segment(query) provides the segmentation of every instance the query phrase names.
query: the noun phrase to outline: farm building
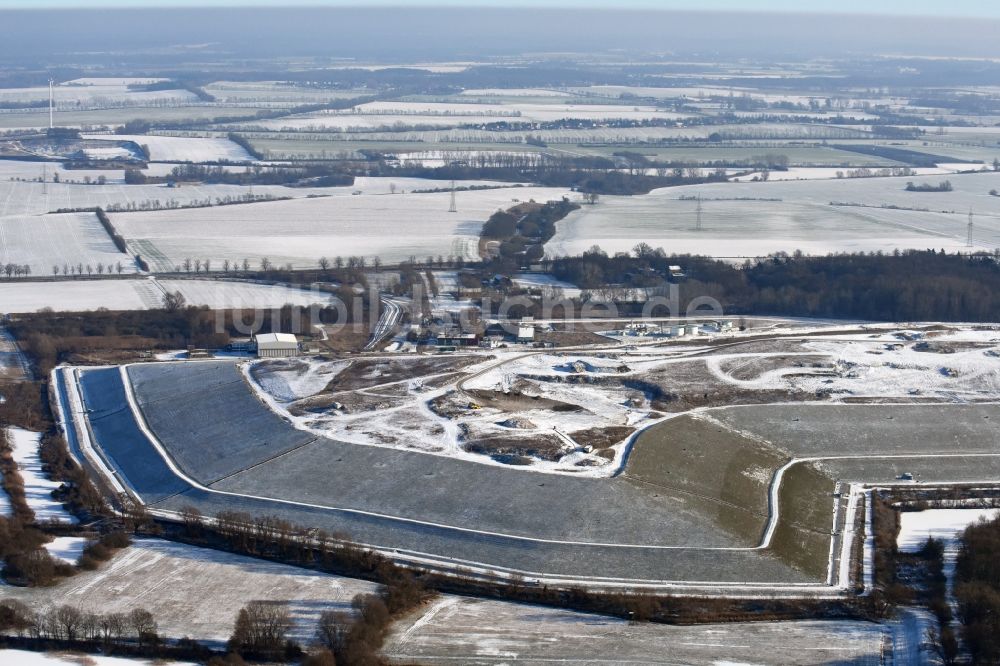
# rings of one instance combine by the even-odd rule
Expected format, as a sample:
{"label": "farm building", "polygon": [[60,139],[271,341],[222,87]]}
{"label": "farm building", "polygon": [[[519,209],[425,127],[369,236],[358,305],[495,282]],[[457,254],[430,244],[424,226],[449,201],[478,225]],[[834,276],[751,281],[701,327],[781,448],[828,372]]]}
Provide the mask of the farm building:
{"label": "farm building", "polygon": [[270,333],[256,336],[256,346],[257,356],[263,358],[271,358],[295,356],[299,354],[299,347],[297,339],[294,335],[281,333]]}

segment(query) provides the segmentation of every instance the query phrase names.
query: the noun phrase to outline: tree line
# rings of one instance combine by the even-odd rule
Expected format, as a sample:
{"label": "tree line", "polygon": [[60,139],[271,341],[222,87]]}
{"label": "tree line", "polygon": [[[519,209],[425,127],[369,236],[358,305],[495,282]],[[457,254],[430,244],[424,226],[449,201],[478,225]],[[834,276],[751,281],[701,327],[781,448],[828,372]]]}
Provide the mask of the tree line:
{"label": "tree line", "polygon": [[[1000,319],[1000,265],[996,254],[957,255],[933,250],[818,256],[777,254],[738,266],[706,257],[667,254],[640,242],[631,254],[621,253],[611,256],[596,247],[579,256],[552,260],[551,272],[559,279],[574,283],[586,290],[596,290],[610,284],[633,290],[663,286],[671,280],[679,283],[682,305],[699,296],[714,297],[730,314],[765,314],[812,317],[856,318],[883,321],[935,320],[992,322]],[[681,265],[685,278],[670,278],[670,265]]]}
{"label": "tree line", "polygon": [[1000,561],[996,558],[1000,549],[1000,517],[968,526],[960,538],[959,552],[956,565],[955,596],[958,601],[962,640],[972,659],[973,664],[1000,664]]}

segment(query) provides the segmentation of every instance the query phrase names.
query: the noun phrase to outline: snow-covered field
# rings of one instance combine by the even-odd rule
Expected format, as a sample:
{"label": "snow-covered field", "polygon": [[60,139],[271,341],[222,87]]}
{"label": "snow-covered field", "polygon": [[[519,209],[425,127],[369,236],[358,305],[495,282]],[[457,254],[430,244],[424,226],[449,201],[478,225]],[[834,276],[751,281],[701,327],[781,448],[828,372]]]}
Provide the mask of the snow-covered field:
{"label": "snow-covered field", "polygon": [[226,138],[192,137],[179,137],[148,135],[83,135],[85,138],[99,140],[131,141],[148,147],[151,161],[160,162],[214,162],[218,161],[251,162],[256,161],[244,148]]}
{"label": "snow-covered field", "polygon": [[12,448],[12,455],[24,484],[24,489],[27,502],[34,514],[37,522],[56,521],[66,523],[76,523],[77,519],[58,502],[52,498],[52,492],[60,487],[60,483],[49,480],[43,470],[39,452],[41,434],[10,426],[7,430],[8,440]]}
{"label": "snow-covered field", "polygon": [[[43,214],[62,209],[75,209],[101,207],[106,209],[111,205],[141,207],[157,203],[161,206],[174,204],[181,205],[208,200],[213,203],[227,197],[235,198],[247,194],[248,188],[242,186],[218,184],[208,185],[187,185],[173,189],[165,185],[126,185],[112,182],[104,185],[94,185],[61,183],[17,182],[0,179],[0,217]],[[326,193],[322,190],[289,188],[278,186],[254,186],[254,194],[281,197],[303,197],[313,194]],[[122,172],[111,171],[109,177]]]}
{"label": "snow-covered field", "polygon": [[[582,207],[557,223],[557,235],[545,246],[548,256],[575,255],[596,244],[607,252],[628,251],[641,240],[670,253],[689,253],[723,257],[763,256],[777,251],[825,254],[830,252],[941,248],[951,251],[966,251],[968,212],[974,211],[973,248],[988,251],[1000,246],[1000,198],[988,195],[991,189],[1000,188],[1000,172],[942,176],[711,184],[655,190],[647,195],[631,197],[603,196],[597,205]],[[953,184],[954,192],[938,193],[905,192],[907,181],[935,184],[946,178]],[[702,229],[696,227],[696,200],[680,198],[702,196]],[[860,203],[870,207],[832,206],[830,202]],[[901,209],[926,207],[927,211]]]}
{"label": "snow-covered field", "polygon": [[679,120],[687,116],[661,110],[651,106],[641,106],[602,104],[570,104],[560,102],[558,93],[539,96],[553,98],[552,103],[510,101],[506,103],[488,104],[448,102],[381,101],[367,103],[346,111],[331,111],[260,121],[250,119],[233,124],[240,126],[249,126],[273,130],[314,130],[323,129],[337,131],[374,129],[399,125],[434,127],[452,127],[490,122],[544,122],[568,119],[603,121],[614,119],[645,120],[652,119]]}
{"label": "snow-covered field", "polygon": [[20,179],[30,181],[44,178],[51,183],[56,175],[61,182],[78,181],[82,183],[87,176],[94,182],[103,175],[108,183],[119,184],[124,182],[124,170],[96,169],[65,169],[62,162],[45,162],[2,159],[0,163],[0,181],[7,181]]}
{"label": "snow-covered field", "polygon": [[12,649],[0,649],[0,664],[15,666],[196,666],[194,662],[165,661],[160,659],[153,660],[121,658],[95,654],[86,654],[71,652],[36,652]]}
{"label": "snow-covered field", "polygon": [[573,284],[559,280],[550,274],[542,273],[521,273],[511,277],[513,283],[524,288],[535,288],[543,290],[552,290],[551,293],[561,293],[561,295],[570,298],[574,298],[580,296],[581,290]]}
{"label": "snow-covered field", "polygon": [[536,88],[483,88],[479,89],[467,89],[462,91],[459,95],[471,97],[569,97],[573,94],[566,92],[557,90]]}
{"label": "snow-covered field", "polygon": [[[153,103],[190,103],[198,101],[196,96],[189,91],[180,89],[152,91],[137,91],[128,89],[129,81],[122,79],[91,79],[72,82],[61,83],[52,88],[57,111],[62,109],[73,110],[80,106],[94,108],[120,106],[141,106]],[[49,101],[49,87],[0,89],[0,101],[25,103],[35,101]],[[44,126],[48,125],[47,108],[39,109],[39,120],[44,116]]]}
{"label": "snow-covered field", "polygon": [[456,193],[458,213],[449,213],[449,192],[384,196],[351,196],[318,198],[177,211],[168,210],[110,215],[112,220],[129,244],[149,261],[153,270],[171,269],[189,258],[208,258],[218,266],[225,259],[242,261],[246,257],[255,265],[265,256],[274,264],[313,268],[320,257],[378,256],[386,263],[437,255],[477,258],[479,229],[496,209],[511,207],[515,199],[544,201],[570,194],[564,189],[527,187],[460,192]]}
{"label": "snow-covered field", "polygon": [[913,553],[919,551],[930,537],[945,543],[947,547],[954,544],[966,527],[983,519],[990,520],[1000,515],[1000,509],[983,509],[979,508],[957,509],[928,509],[920,511],[905,511],[900,513],[900,530],[896,540],[900,552]]}
{"label": "snow-covered field", "polygon": [[[451,116],[454,124],[484,122],[483,117],[489,120],[499,121],[503,120],[541,122],[552,121],[569,118],[585,120],[629,119],[640,120],[657,118],[674,120],[684,118],[679,114],[666,112],[650,106],[615,105],[607,104],[566,104],[553,99],[553,103],[512,102],[501,104],[474,104],[439,102],[414,102],[384,101],[372,102],[355,107],[357,113],[363,115],[390,114],[404,116],[430,117]],[[408,124],[421,124],[420,121]]]}
{"label": "snow-covered field", "polygon": [[392,663],[492,665],[503,664],[685,664],[701,666],[760,666],[764,664],[879,664],[887,628],[879,624],[857,621],[806,621],[739,623],[681,626],[652,623],[631,623],[625,620],[532,605],[445,595],[396,623],[382,650]]}
{"label": "snow-covered field", "polygon": [[[840,173],[842,178],[845,173],[854,169],[841,167],[790,167],[785,170],[768,171],[768,181],[821,180],[837,179]],[[976,170],[976,166],[968,164],[949,163],[939,165],[935,167],[910,167],[918,175],[940,175],[953,174],[961,171]],[[755,172],[732,178],[733,182],[751,182],[755,178],[760,178],[761,172]]]}
{"label": "snow-covered field", "polygon": [[78,561],[88,541],[85,537],[61,536],[55,538],[44,546],[51,556],[68,564],[75,565]]}
{"label": "snow-covered field", "polygon": [[294,624],[291,637],[304,643],[311,642],[319,615],[326,610],[350,611],[350,602],[355,594],[375,592],[377,585],[369,582],[334,576],[214,550],[154,539],[137,539],[131,547],[118,552],[112,560],[95,571],[83,571],[49,588],[20,588],[0,585],[0,599],[17,598],[39,611],[67,603],[89,612],[127,612],[135,608],[147,608],[158,621],[160,632],[173,639],[186,636],[222,647],[232,631],[233,623],[240,608],[251,600],[288,600]]}
{"label": "snow-covered field", "polygon": [[45,307],[58,311],[83,311],[104,308],[111,310],[135,310],[161,308],[164,294],[180,291],[189,305],[206,305],[213,309],[231,309],[275,308],[288,304],[304,306],[331,303],[330,294],[289,287],[207,279],[175,280],[131,279],[49,282],[7,282],[0,284],[0,312],[9,313],[35,312]]}
{"label": "snow-covered field", "polygon": [[135,264],[131,257],[118,251],[107,232],[101,225],[94,213],[70,213],[45,215],[0,217],[0,264],[29,265],[33,275],[52,275],[54,267],[58,266],[61,274],[64,265],[75,268],[82,263],[85,273],[89,264],[94,275],[98,274],[97,265],[102,264],[110,272],[120,261],[124,272],[135,272]]}

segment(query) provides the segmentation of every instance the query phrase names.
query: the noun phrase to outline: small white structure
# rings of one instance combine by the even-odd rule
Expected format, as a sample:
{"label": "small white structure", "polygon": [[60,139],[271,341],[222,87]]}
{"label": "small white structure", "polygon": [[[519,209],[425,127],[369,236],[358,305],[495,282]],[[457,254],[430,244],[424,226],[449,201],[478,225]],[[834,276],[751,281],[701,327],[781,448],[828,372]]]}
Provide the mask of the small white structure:
{"label": "small white structure", "polygon": [[292,334],[278,333],[256,335],[256,346],[257,356],[261,358],[272,358],[296,356],[299,352],[299,345],[296,336]]}
{"label": "small white structure", "polygon": [[535,326],[531,325],[520,324],[518,327],[517,338],[516,338],[518,342],[534,342]]}
{"label": "small white structure", "polygon": [[700,326],[695,324],[693,325],[687,325],[686,330],[687,335],[700,335]]}
{"label": "small white structure", "polygon": [[672,326],[670,330],[670,335],[673,337],[679,337],[685,335],[685,326]]}

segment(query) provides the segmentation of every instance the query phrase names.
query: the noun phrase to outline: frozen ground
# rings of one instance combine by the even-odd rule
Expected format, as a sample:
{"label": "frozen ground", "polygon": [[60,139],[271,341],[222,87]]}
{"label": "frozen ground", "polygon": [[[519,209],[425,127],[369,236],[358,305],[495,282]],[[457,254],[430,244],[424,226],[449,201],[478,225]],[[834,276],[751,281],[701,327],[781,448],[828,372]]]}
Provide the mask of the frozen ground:
{"label": "frozen ground", "polygon": [[12,649],[0,649],[0,664],[15,666],[195,666],[194,662],[187,662],[122,658],[95,654],[86,654],[70,652],[36,652]]}
{"label": "frozen ground", "polygon": [[83,311],[104,308],[111,310],[138,310],[161,308],[164,294],[180,291],[189,305],[206,305],[213,309],[230,309],[276,308],[288,304],[305,306],[331,303],[331,297],[329,293],[272,285],[202,279],[155,280],[150,277],[124,280],[110,279],[98,280],[47,282],[7,282],[0,284],[0,312],[13,313],[34,312],[47,307],[57,311]]}
{"label": "frozen ground", "polygon": [[384,196],[347,196],[258,203],[250,205],[183,210],[112,214],[113,222],[132,247],[149,261],[154,270],[169,269],[181,264],[187,257],[209,258],[218,266],[223,259],[240,260],[247,257],[256,265],[263,256],[280,266],[289,263],[298,268],[315,267],[319,257],[379,256],[385,263],[437,255],[477,258],[479,229],[496,209],[511,207],[514,199],[545,201],[569,194],[563,189],[529,187],[460,192],[456,194],[458,213],[449,213],[449,192]]}
{"label": "frozen ground", "polygon": [[681,664],[714,666],[778,664],[881,664],[882,643],[887,639],[887,629],[874,623],[843,621],[805,621],[677,626],[647,623],[635,624],[612,618],[538,606],[444,595],[422,610],[396,622],[382,652],[394,664],[461,664],[475,665],[572,663],[584,665],[625,664]]}
{"label": "frozen ground", "polygon": [[291,634],[296,640],[307,642],[312,638],[319,615],[326,610],[350,610],[350,602],[355,594],[375,592],[377,586],[369,582],[329,575],[227,553],[155,539],[139,539],[130,547],[117,553],[112,560],[95,571],[84,571],[49,588],[0,587],[0,599],[17,598],[39,610],[67,603],[92,612],[126,612],[139,607],[148,609],[158,621],[160,632],[174,639],[185,636],[209,642],[218,648],[227,641],[239,609],[251,600],[288,600],[295,625]]}
{"label": "frozen ground", "polygon": [[[941,176],[730,183],[662,189],[636,197],[602,197],[596,206],[584,206],[557,223],[557,234],[545,247],[549,256],[576,255],[596,244],[609,253],[629,250],[642,240],[669,253],[689,253],[723,257],[760,256],[779,251],[824,254],[832,252],[941,248],[951,251],[966,251],[968,212],[974,211],[973,247],[983,251],[1000,247],[1000,198],[989,196],[989,190],[1000,187],[1000,172]],[[906,182],[937,184],[950,179],[955,191],[944,193],[906,192]],[[702,197],[702,229],[696,229],[696,196]],[[861,204],[865,206],[831,206],[831,202]]]}
{"label": "frozen ground", "polygon": [[214,137],[179,137],[148,135],[83,135],[84,138],[99,140],[133,141],[137,144],[147,146],[150,153],[150,160],[156,162],[192,162],[197,163],[222,161],[237,162],[252,162],[257,161],[244,148],[226,138]]}
{"label": "frozen ground", "polygon": [[52,492],[60,487],[60,483],[49,480],[43,469],[39,453],[39,445],[41,434],[10,426],[7,430],[8,441],[12,447],[12,455],[24,484],[24,490],[27,502],[34,514],[36,522],[51,522],[76,523],[77,519],[52,497]]}
{"label": "frozen ground", "polygon": [[93,213],[71,213],[47,215],[0,217],[0,266],[9,263],[30,266],[33,275],[50,276],[55,266],[61,270],[66,265],[75,268],[81,263],[85,268],[90,265],[94,274],[99,263],[107,267],[109,271],[120,261],[125,272],[135,272],[134,262],[131,257],[118,251],[108,234]]}

